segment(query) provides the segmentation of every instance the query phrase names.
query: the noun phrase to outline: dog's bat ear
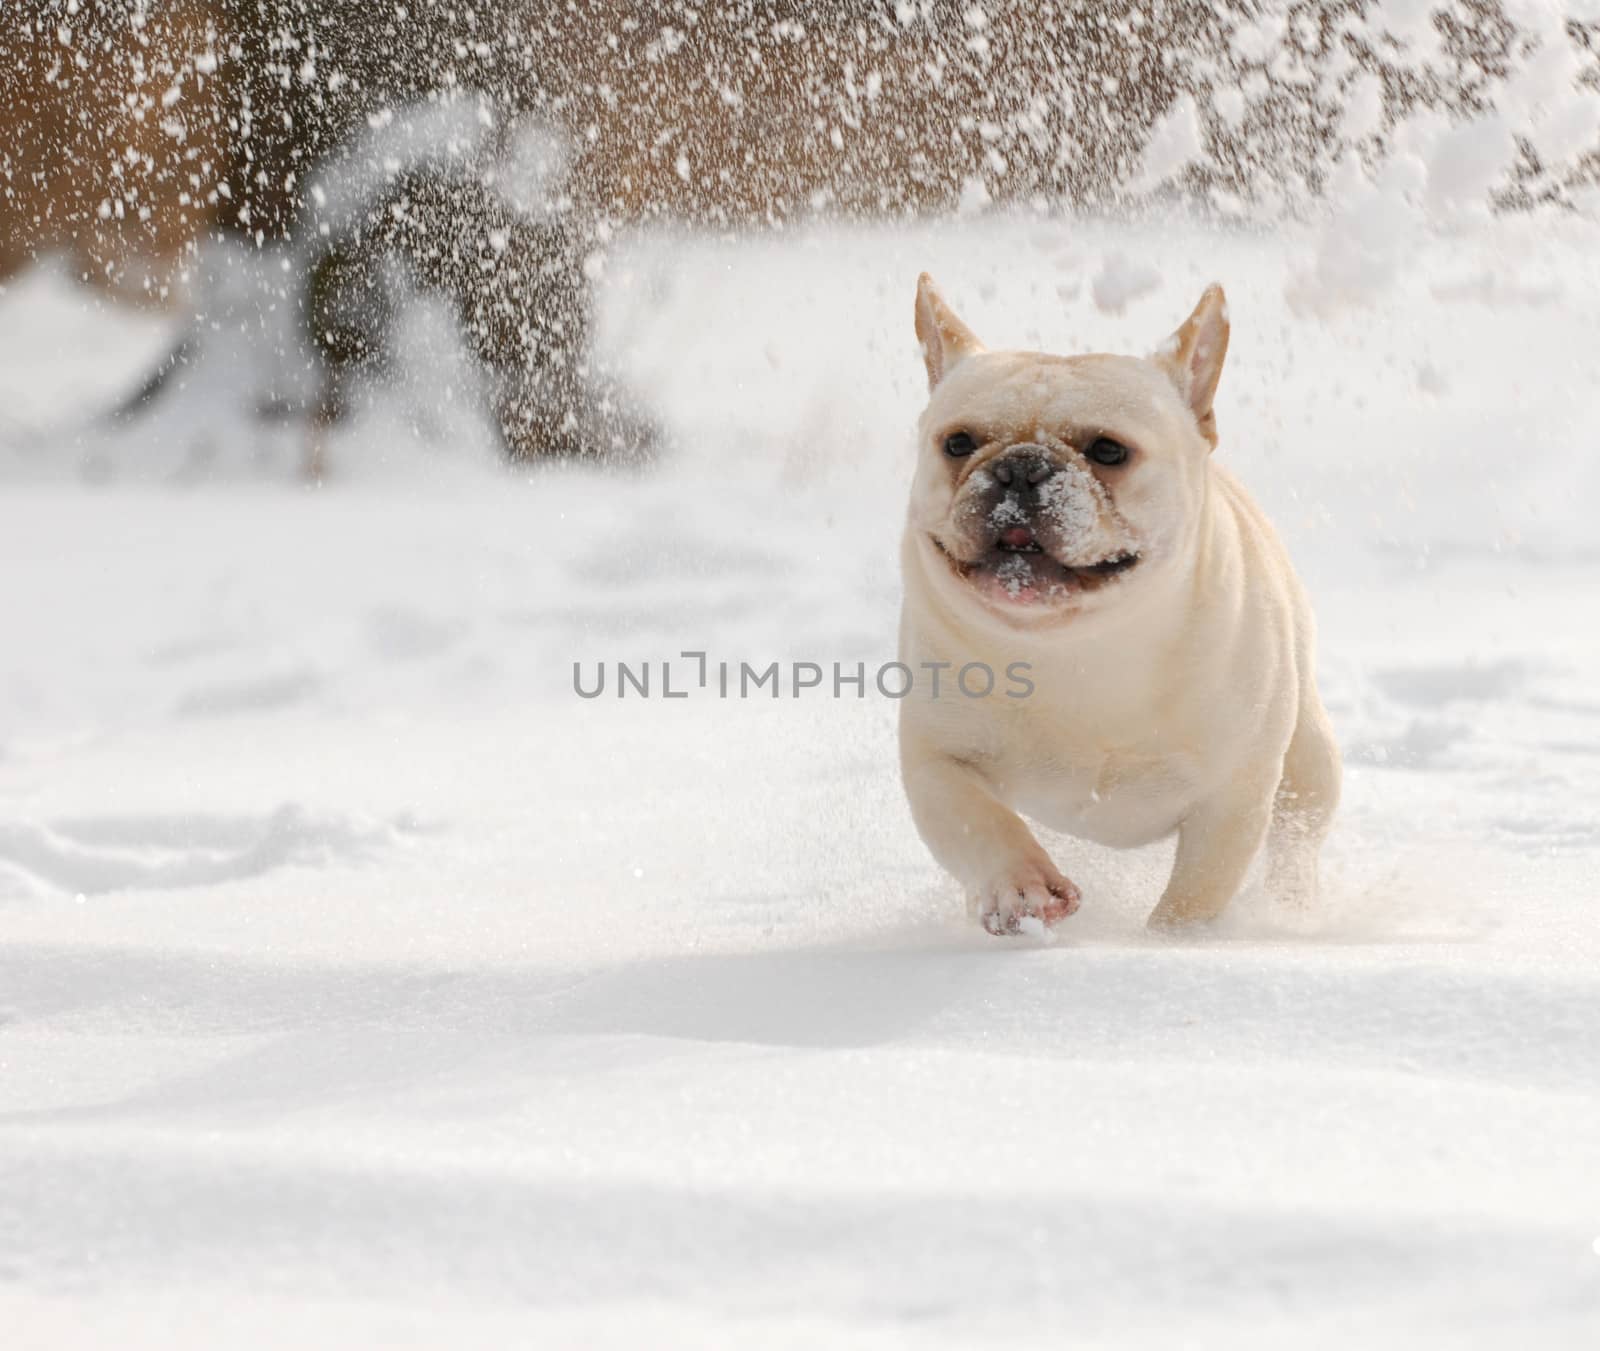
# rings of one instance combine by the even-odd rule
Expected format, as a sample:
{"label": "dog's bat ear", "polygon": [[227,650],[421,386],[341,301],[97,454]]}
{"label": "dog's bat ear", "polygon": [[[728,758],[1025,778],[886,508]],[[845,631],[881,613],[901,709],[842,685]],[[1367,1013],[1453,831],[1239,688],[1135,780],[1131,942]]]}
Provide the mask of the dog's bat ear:
{"label": "dog's bat ear", "polygon": [[930,390],[937,386],[953,367],[965,357],[985,350],[982,344],[944,300],[936,288],[930,275],[925,272],[919,276],[915,312],[915,331],[921,345],[927,369]]}
{"label": "dog's bat ear", "polygon": [[1213,408],[1213,401],[1228,346],[1230,332],[1227,302],[1221,286],[1214,283],[1208,287],[1191,315],[1158,349],[1154,359],[1168,374],[1191,409],[1202,434],[1214,449],[1217,443],[1217,432]]}

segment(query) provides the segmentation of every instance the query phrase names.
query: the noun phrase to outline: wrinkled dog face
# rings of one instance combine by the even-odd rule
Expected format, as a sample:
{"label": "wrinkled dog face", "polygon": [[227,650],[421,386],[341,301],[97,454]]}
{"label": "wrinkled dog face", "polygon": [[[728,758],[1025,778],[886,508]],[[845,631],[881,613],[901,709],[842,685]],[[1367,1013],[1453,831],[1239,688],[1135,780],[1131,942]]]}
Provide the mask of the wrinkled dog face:
{"label": "wrinkled dog face", "polygon": [[909,522],[935,584],[961,601],[971,599],[1005,620],[1030,626],[1117,604],[1152,579],[1179,567],[1192,551],[1214,431],[1209,408],[1228,335],[1221,291],[1209,290],[1193,316],[1153,359],[1098,355],[1075,357],[984,350],[924,277],[918,292],[917,327],[927,361],[932,396],[918,427],[919,456]]}

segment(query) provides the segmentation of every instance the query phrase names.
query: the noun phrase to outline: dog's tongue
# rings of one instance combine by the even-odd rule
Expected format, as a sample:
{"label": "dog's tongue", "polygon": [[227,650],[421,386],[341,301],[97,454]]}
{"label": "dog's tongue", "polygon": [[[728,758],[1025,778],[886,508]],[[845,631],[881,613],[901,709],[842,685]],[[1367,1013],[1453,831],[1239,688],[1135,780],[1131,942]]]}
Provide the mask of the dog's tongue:
{"label": "dog's tongue", "polygon": [[1002,545],[1011,549],[1026,549],[1035,544],[1035,538],[1031,529],[1023,524],[1004,529],[999,536],[999,540]]}

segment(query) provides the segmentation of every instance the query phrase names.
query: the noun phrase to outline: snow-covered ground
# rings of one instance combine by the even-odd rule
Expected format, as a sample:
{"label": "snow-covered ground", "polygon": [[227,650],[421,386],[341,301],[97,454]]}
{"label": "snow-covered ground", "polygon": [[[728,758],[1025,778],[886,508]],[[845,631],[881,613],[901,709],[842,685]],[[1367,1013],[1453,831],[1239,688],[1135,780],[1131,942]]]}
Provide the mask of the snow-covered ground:
{"label": "snow-covered ground", "polygon": [[[217,411],[193,388],[115,437],[89,424],[172,338],[155,320],[92,315],[83,297],[41,274],[0,297],[0,1321],[19,1346],[902,1345],[1593,1347],[1600,1328],[1600,262],[1593,226],[1542,217],[1411,240],[1381,268],[1351,267],[1347,235],[1042,218],[810,233],[733,244],[656,238],[623,249],[605,279],[608,343],[675,439],[652,470],[502,472],[449,360],[425,361],[335,439],[323,489],[294,481],[295,433],[243,424],[217,443]],[[1217,278],[1229,289],[1235,336],[1218,403],[1223,455],[1278,520],[1319,607],[1325,692],[1349,765],[1321,909],[1298,917],[1247,894],[1214,933],[1176,941],[1143,932],[1166,859],[1052,842],[1086,900],[1050,946],[983,935],[917,841],[900,795],[888,699],[577,699],[572,664],[709,659],[877,664],[893,657],[898,536],[923,378],[910,327],[914,276],[925,266],[991,344],[1148,350]]]}

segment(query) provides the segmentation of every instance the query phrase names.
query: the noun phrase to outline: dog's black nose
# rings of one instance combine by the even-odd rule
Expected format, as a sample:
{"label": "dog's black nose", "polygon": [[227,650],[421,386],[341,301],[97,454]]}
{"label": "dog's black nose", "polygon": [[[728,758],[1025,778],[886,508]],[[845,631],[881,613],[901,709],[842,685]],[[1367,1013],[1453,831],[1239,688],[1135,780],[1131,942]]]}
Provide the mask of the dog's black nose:
{"label": "dog's black nose", "polygon": [[1004,486],[1025,485],[1036,488],[1050,478],[1058,469],[1058,463],[1044,447],[1028,443],[1014,446],[992,461],[989,468],[995,480]]}

